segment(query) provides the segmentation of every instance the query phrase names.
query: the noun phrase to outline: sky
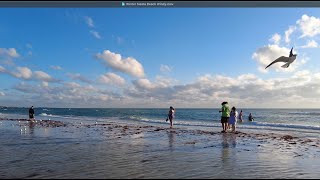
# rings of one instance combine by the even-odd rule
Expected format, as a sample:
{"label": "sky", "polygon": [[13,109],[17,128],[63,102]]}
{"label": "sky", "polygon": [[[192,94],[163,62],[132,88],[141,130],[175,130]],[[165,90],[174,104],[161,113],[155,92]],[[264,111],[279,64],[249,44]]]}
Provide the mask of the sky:
{"label": "sky", "polygon": [[[320,52],[319,48],[320,38],[320,12],[318,8],[263,8],[254,8],[0,8],[0,93],[0,106],[34,107],[125,108],[166,108],[170,106],[178,108],[219,108],[222,101],[228,101],[230,105],[240,108],[320,108]],[[277,63],[265,69],[267,65],[280,56],[288,56],[292,46],[297,58],[288,68],[282,68],[283,63]]]}

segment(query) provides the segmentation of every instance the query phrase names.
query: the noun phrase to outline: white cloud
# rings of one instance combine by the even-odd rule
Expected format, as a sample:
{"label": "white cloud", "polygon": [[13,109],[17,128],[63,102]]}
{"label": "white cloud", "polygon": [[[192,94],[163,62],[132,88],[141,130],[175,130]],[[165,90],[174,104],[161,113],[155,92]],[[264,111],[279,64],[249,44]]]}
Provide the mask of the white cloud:
{"label": "white cloud", "polygon": [[77,88],[81,87],[81,85],[75,82],[68,82],[64,83],[66,87],[73,88]]}
{"label": "white cloud", "polygon": [[302,48],[317,48],[318,47],[318,43],[314,40],[309,40],[307,44],[303,46],[300,47]]}
{"label": "white cloud", "polygon": [[18,58],[20,56],[17,52],[15,48],[0,48],[0,55],[4,55],[12,58]]}
{"label": "white cloud", "polygon": [[90,32],[95,38],[100,39],[102,38],[99,33],[99,32],[92,30],[90,30]]}
{"label": "white cloud", "polygon": [[115,84],[120,86],[125,84],[126,83],[125,79],[124,79],[120,76],[116,74],[112,73],[107,73],[105,74],[100,76],[99,81],[100,83],[111,84]]}
{"label": "white cloud", "polygon": [[94,23],[92,18],[87,16],[84,17],[86,24],[90,27],[94,27]]}
{"label": "white cloud", "polygon": [[[244,74],[234,77],[219,75],[211,75],[209,74],[199,77],[193,82],[183,85],[177,85],[171,80],[162,77],[158,77],[153,81],[146,79],[140,79],[132,82],[134,86],[124,86],[115,92],[101,89],[91,86],[83,86],[74,82],[67,82],[50,86],[46,83],[42,83],[37,86],[25,83],[21,83],[14,88],[17,90],[24,93],[24,102],[30,100],[42,102],[41,104],[51,103],[60,106],[66,107],[70,106],[75,107],[147,107],[168,107],[168,105],[173,105],[177,107],[220,107],[221,101],[227,101],[232,105],[240,108],[251,107],[275,108],[292,107],[315,107],[319,105],[320,97],[320,73],[315,73],[306,70],[295,72],[291,77],[285,78],[278,78],[262,79],[253,74]],[[19,93],[15,93],[18,98]]]}
{"label": "white cloud", "polygon": [[0,96],[5,96],[5,93],[4,92],[0,92]]}
{"label": "white cloud", "polygon": [[70,73],[66,74],[72,79],[74,80],[78,80],[86,83],[90,83],[88,84],[92,83],[92,80],[89,79],[85,77],[78,73],[74,74]]}
{"label": "white cloud", "polygon": [[24,80],[31,79],[32,75],[32,72],[29,68],[25,67],[17,67],[17,71],[19,72],[12,72],[11,74],[16,77],[19,78],[26,79]]}
{"label": "white cloud", "polygon": [[139,88],[146,89],[152,89],[156,87],[157,86],[153,84],[147,79],[139,79],[135,81],[134,80],[134,84]]}
{"label": "white cloud", "polygon": [[61,70],[63,69],[59,66],[52,66],[54,65],[50,66],[51,69],[57,70]]}
{"label": "white cloud", "polygon": [[60,80],[55,79],[51,77],[51,76],[46,73],[42,71],[36,71],[32,72],[28,67],[18,67],[17,66],[16,71],[10,71],[1,66],[0,67],[0,73],[5,73],[17,78],[27,80],[36,80],[50,82],[59,82]]}
{"label": "white cloud", "polygon": [[277,33],[276,33],[268,40],[274,43],[275,44],[279,44],[281,39],[281,36]]}
{"label": "white cloud", "polygon": [[[281,56],[285,56],[288,57],[289,55],[290,49],[289,49],[285,47],[281,47],[277,45],[268,45],[258,49],[254,54],[253,52],[252,58],[258,62],[258,66],[259,71],[263,72],[267,72],[269,68],[270,69],[274,69],[277,71],[287,72],[291,72],[295,70],[296,69],[298,64],[297,63],[296,61],[298,61],[297,59],[291,64],[289,68],[283,68],[281,67],[284,63],[279,62],[274,64],[267,69],[264,68],[276,59]],[[294,49],[293,52],[295,54]]]}
{"label": "white cloud", "polygon": [[177,83],[177,81],[173,79],[169,78],[161,77],[162,76],[157,76],[154,82],[152,82],[148,79],[144,78],[133,81],[133,83],[137,88],[142,89],[146,89],[150,90],[153,89],[157,89],[170,88],[168,87],[172,86]]}
{"label": "white cloud", "polygon": [[296,22],[298,24],[303,34],[299,37],[313,37],[319,34],[320,34],[320,19],[312,16],[309,16],[305,14]]}
{"label": "white cloud", "polygon": [[40,81],[44,81],[49,82],[54,81],[54,80],[51,76],[46,73],[42,71],[34,71],[34,78],[40,80]]}
{"label": "white cloud", "polygon": [[96,58],[101,60],[105,65],[109,66],[114,69],[131,75],[140,78],[145,76],[143,66],[135,59],[131,57],[123,58],[122,58],[120,54],[117,54],[112,52],[108,50],[104,50],[103,53],[98,53],[96,54]]}
{"label": "white cloud", "polygon": [[164,73],[167,72],[171,72],[172,71],[172,67],[171,67],[167,65],[161,65],[160,67],[160,71]]}
{"label": "white cloud", "polygon": [[290,41],[290,36],[296,29],[296,27],[294,26],[290,26],[288,30],[286,31],[285,32],[285,41],[286,43],[290,43],[291,39]]}
{"label": "white cloud", "polygon": [[45,81],[41,82],[41,86],[44,87],[48,87],[49,85],[49,83],[47,82],[43,82]]}

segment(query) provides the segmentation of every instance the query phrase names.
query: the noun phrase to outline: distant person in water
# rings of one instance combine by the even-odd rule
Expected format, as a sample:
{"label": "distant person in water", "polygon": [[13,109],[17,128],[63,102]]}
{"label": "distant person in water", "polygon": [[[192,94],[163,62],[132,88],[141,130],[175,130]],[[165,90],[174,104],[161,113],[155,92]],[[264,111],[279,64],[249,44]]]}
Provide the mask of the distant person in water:
{"label": "distant person in water", "polygon": [[168,117],[170,121],[170,128],[173,128],[173,119],[175,114],[175,110],[171,105],[168,113]]}
{"label": "distant person in water", "polygon": [[242,116],[243,118],[243,114],[242,109],[239,114],[239,121],[242,122],[243,122]]}
{"label": "distant person in water", "polygon": [[34,120],[34,115],[35,113],[32,105],[29,109],[29,120]]}
{"label": "distant person in water", "polygon": [[228,126],[228,122],[230,117],[230,109],[228,105],[228,102],[224,102],[220,105],[222,105],[221,111],[220,109],[219,112],[222,112],[221,118],[221,122],[223,130],[220,132],[225,133],[226,133],[226,131]]}
{"label": "distant person in water", "polygon": [[251,113],[250,112],[248,119],[250,121],[254,121],[254,119]]}
{"label": "distant person in water", "polygon": [[238,112],[237,112],[235,107],[232,107],[230,114],[229,123],[232,127],[232,132],[235,132],[236,128],[237,119],[238,115]]}

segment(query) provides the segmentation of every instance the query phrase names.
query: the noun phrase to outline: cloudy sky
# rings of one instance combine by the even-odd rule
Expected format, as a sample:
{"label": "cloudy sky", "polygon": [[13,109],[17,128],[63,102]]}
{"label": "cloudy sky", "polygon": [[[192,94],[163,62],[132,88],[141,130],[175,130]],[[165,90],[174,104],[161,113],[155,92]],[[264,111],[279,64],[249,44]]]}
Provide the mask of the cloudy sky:
{"label": "cloudy sky", "polygon": [[[320,108],[320,10],[315,8],[168,8],[48,8],[3,8],[0,12],[0,100],[1,106],[82,107],[164,107],[213,108],[220,107],[221,101],[229,101],[229,104],[241,108]],[[292,46],[298,57],[288,68],[280,68],[285,63],[277,63],[265,70],[266,66],[279,56],[288,56]]]}

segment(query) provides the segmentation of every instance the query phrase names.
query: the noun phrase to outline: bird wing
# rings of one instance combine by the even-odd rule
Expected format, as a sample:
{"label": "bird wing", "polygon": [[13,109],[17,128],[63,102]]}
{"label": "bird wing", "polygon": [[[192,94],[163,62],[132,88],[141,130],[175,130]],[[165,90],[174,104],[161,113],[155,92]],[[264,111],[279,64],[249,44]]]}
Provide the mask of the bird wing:
{"label": "bird wing", "polygon": [[290,52],[289,57],[292,57],[293,56],[292,49],[293,51],[293,46]]}
{"label": "bird wing", "polygon": [[273,64],[279,62],[288,62],[289,58],[284,56],[282,56],[278,58],[268,65],[265,69],[272,65]]}

